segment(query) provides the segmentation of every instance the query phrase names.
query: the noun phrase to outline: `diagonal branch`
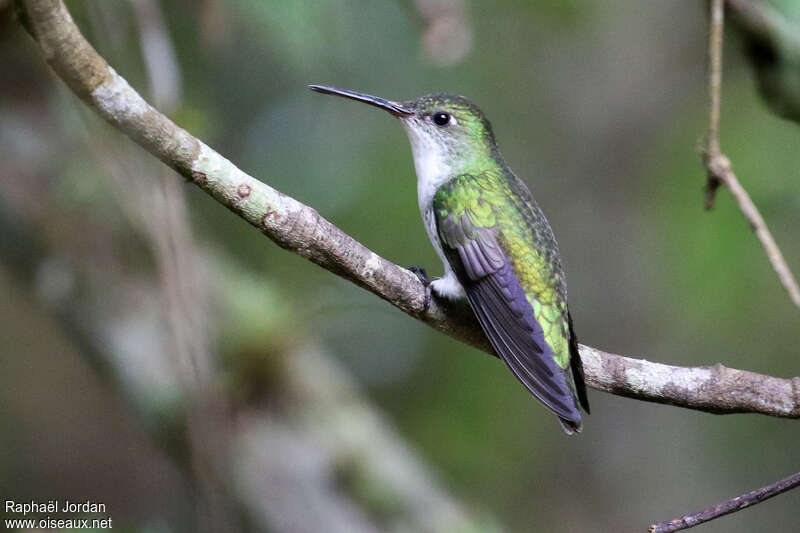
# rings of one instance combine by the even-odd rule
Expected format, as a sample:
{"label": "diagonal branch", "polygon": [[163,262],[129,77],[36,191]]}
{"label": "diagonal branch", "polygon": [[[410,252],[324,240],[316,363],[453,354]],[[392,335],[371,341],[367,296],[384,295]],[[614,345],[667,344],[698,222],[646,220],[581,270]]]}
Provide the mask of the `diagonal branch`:
{"label": "diagonal branch", "polygon": [[649,533],[670,533],[687,529],[762,502],[768,499],[800,486],[800,473],[797,473],[761,488],[751,491],[727,501],[693,513],[675,519],[657,523],[649,527]]}
{"label": "diagonal branch", "polygon": [[[39,45],[49,65],[86,104],[111,124],[263,233],[281,247],[300,255],[382,298],[407,314],[440,331],[489,353],[493,353],[470,310],[463,306],[444,307],[444,303],[434,301],[425,309],[425,289],[414,274],[379,256],[326,220],[314,210],[246,174],[212,149],[175,124],[143,100],[139,94],[101,58],[82,35],[61,0],[19,0],[23,23]],[[580,349],[588,385],[596,389],[627,397],[721,414],[750,412],[788,418],[800,418],[800,378],[784,379],[715,365],[711,367],[676,367],[615,355],[582,345]]]}
{"label": "diagonal branch", "polygon": [[724,18],[724,0],[712,0],[709,42],[709,91],[710,101],[708,138],[703,160],[707,173],[705,204],[707,210],[713,208],[717,190],[722,184],[726,185],[738,203],[739,207],[762,246],[772,267],[794,304],[800,309],[800,288],[764,220],[747,192],[738,180],[732,169],[730,161],[720,150],[719,129],[722,82],[722,61]]}
{"label": "diagonal branch", "polygon": [[[768,259],[779,280],[795,305],[800,309],[800,288],[763,218],[747,192],[738,180],[732,169],[730,160],[720,152],[713,153],[709,150],[704,158],[709,178],[707,189],[707,200],[711,198],[709,205],[713,205],[713,189],[723,182],[736,200],[741,211],[761,244]],[[718,185],[710,185],[714,182]]]}
{"label": "diagonal branch", "polygon": [[[738,181],[732,170],[730,161],[720,150],[719,129],[722,77],[722,55],[724,20],[724,0],[711,0],[710,7],[709,57],[709,89],[710,97],[709,130],[704,161],[707,171],[706,196],[706,209],[712,209],[716,192],[720,185],[725,184],[736,199],[741,210],[759,239],[772,265],[795,304],[800,308],[800,292],[795,281],[763,219],[745,190]],[[800,485],[800,472],[772,484],[739,496],[727,501],[675,519],[652,524],[649,529],[649,533],[668,533],[684,530],[759,503],[767,499],[787,491]]]}

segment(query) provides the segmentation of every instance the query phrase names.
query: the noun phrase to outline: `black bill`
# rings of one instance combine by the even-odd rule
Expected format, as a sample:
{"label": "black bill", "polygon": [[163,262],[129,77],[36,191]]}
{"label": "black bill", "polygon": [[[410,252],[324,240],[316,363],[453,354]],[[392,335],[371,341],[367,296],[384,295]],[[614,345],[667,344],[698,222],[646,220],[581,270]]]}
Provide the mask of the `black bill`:
{"label": "black bill", "polygon": [[308,85],[311,90],[325,94],[335,95],[369,104],[387,111],[397,117],[414,115],[413,111],[404,107],[399,103],[390,101],[382,98],[370,95],[349,90],[320,85]]}

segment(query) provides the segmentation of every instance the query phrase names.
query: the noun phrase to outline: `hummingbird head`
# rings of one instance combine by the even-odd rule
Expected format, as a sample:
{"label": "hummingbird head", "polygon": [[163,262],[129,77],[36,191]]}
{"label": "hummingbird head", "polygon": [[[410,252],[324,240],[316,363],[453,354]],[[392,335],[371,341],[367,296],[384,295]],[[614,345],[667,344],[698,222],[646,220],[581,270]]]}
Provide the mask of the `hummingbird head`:
{"label": "hummingbird head", "polygon": [[478,158],[491,157],[496,151],[496,145],[491,125],[479,108],[462,96],[447,94],[431,94],[404,102],[395,102],[362,93],[320,85],[309,85],[312,90],[356,100],[383,109],[401,120],[410,140],[418,175],[436,173],[449,173],[467,170]]}

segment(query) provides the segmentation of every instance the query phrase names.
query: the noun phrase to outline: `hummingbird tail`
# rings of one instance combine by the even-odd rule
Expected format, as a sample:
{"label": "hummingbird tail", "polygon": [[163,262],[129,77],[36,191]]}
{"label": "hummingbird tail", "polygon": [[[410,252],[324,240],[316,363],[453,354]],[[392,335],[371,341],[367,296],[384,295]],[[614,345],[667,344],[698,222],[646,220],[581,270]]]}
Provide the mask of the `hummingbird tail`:
{"label": "hummingbird tail", "polygon": [[585,383],[582,363],[579,352],[577,338],[575,334],[571,315],[568,311],[568,323],[570,339],[570,363],[575,391],[579,402],[584,411],[588,414],[591,414],[586,387]]}
{"label": "hummingbird tail", "polygon": [[[589,415],[590,411],[584,378],[583,369],[578,348],[577,338],[574,331],[571,314],[568,311],[568,320],[569,334],[571,382],[576,399],[585,412]],[[582,432],[582,421],[580,417],[575,419],[558,418],[566,434],[570,435]]]}
{"label": "hummingbird tail", "polygon": [[558,418],[561,425],[567,435],[572,435],[576,433],[581,433],[582,429],[582,420],[575,421],[562,418]]}

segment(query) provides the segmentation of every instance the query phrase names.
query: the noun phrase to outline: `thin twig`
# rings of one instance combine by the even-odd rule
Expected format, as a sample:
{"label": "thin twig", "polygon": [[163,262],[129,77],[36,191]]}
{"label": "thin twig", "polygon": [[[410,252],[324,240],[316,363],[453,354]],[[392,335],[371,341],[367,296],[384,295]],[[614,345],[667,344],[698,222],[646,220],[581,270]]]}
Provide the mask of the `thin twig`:
{"label": "thin twig", "polygon": [[649,533],[669,533],[684,530],[759,503],[794,488],[800,486],[800,472],[766,486],[736,497],[727,501],[693,513],[675,519],[654,524],[649,527]]}
{"label": "thin twig", "polygon": [[800,309],[800,288],[764,220],[747,192],[739,182],[732,170],[730,160],[723,154],[718,154],[706,162],[709,173],[725,184],[738,203],[740,209],[748,221],[751,228],[760,242],[774,271],[795,305]]}
{"label": "thin twig", "polygon": [[707,170],[707,179],[705,187],[705,210],[711,210],[715,203],[716,193],[723,180],[711,170],[711,163],[720,156],[719,128],[721,101],[722,79],[722,63],[724,20],[724,0],[712,0],[710,7],[710,26],[708,47],[709,63],[709,126],[703,160]]}
{"label": "thin twig", "polygon": [[[709,86],[710,96],[709,129],[706,152],[703,157],[708,174],[708,180],[706,186],[706,209],[712,209],[717,188],[724,183],[736,199],[742,212],[747,219],[762,245],[774,269],[795,304],[800,308],[800,292],[795,281],[763,219],[744,188],[740,184],[732,170],[730,160],[720,151],[719,134],[719,127],[722,75],[722,60],[724,0],[712,0],[710,7],[709,68]],[[758,503],[800,485],[800,472],[768,486],[747,493],[725,502],[673,520],[666,521],[651,525],[649,529],[650,533],[666,533],[687,529]]]}
{"label": "thin twig", "polygon": [[720,152],[719,135],[719,127],[721,100],[722,78],[722,65],[724,18],[724,0],[712,0],[711,7],[711,16],[709,38],[709,81],[710,103],[708,145],[708,151],[711,156],[716,155]]}
{"label": "thin twig", "polygon": [[[21,0],[26,26],[37,41],[51,67],[86,104],[112,125],[255,227],[280,246],[305,258],[375,294],[409,315],[440,331],[489,353],[494,353],[469,309],[433,300],[426,308],[426,289],[414,274],[379,256],[332,224],[313,209],[244,173],[228,160],[175,124],[143,100],[139,94],[100,57],[82,35],[61,0]],[[800,378],[784,379],[715,365],[710,367],[678,367],[629,358],[580,345],[587,385],[596,389],[632,398],[721,414],[751,412],[787,418],[800,418]]]}
{"label": "thin twig", "polygon": [[710,96],[709,125],[707,144],[703,159],[707,172],[705,206],[707,210],[713,209],[717,189],[724,183],[738,203],[739,207],[762,246],[773,269],[794,304],[800,309],[800,288],[764,220],[747,192],[740,183],[732,170],[730,161],[720,150],[719,129],[722,83],[722,61],[724,18],[724,0],[712,0],[710,8],[709,57],[709,92]]}
{"label": "thin twig", "polygon": [[710,26],[708,47],[709,53],[709,127],[703,159],[707,170],[707,179],[705,187],[705,210],[711,210],[715,204],[716,193],[722,182],[721,178],[711,171],[711,164],[713,160],[720,156],[719,127],[722,81],[722,61],[724,18],[724,9],[723,0],[712,0],[710,7]]}

